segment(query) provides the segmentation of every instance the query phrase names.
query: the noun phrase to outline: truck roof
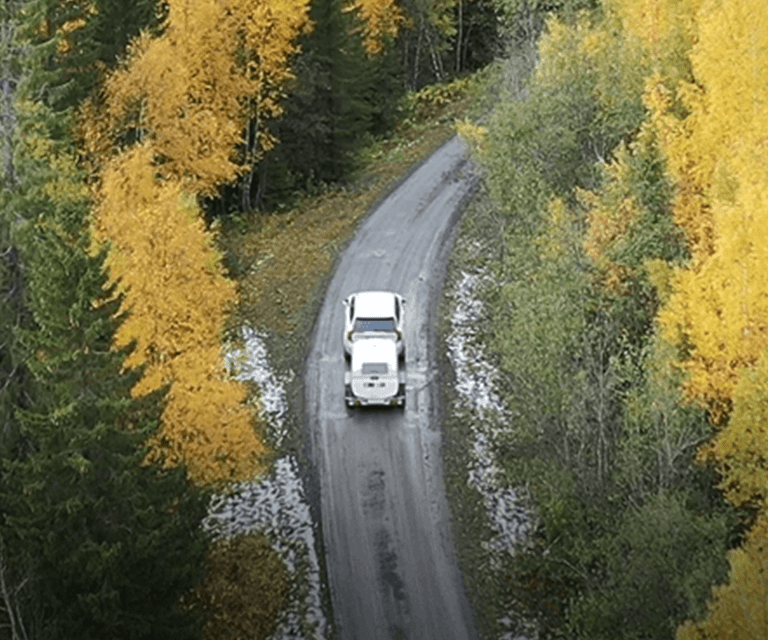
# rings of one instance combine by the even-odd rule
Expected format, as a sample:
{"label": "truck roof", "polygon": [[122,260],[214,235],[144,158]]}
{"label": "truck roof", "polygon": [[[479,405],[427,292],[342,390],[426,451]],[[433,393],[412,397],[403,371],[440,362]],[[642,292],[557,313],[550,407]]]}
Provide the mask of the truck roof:
{"label": "truck roof", "polygon": [[355,299],[355,315],[359,318],[380,318],[395,317],[395,308],[394,293],[386,291],[367,291],[356,294]]}

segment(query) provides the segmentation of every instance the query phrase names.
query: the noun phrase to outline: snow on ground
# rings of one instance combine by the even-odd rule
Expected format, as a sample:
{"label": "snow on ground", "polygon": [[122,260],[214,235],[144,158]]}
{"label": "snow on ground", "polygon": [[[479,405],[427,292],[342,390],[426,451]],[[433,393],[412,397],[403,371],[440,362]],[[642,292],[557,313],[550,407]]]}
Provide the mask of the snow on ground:
{"label": "snow on ground", "polygon": [[[481,317],[482,303],[474,297],[475,290],[491,278],[483,274],[468,274],[462,271],[462,277],[452,293],[455,307],[451,320],[451,331],[447,340],[450,360],[455,372],[457,381],[456,389],[460,396],[462,405],[472,412],[473,450],[474,464],[469,473],[469,482],[481,494],[496,534],[487,546],[496,567],[502,555],[512,549],[515,542],[525,536],[529,530],[530,522],[513,489],[499,487],[498,477],[500,470],[494,459],[491,444],[494,436],[493,429],[499,418],[507,419],[502,402],[493,389],[496,372],[483,358],[481,345],[475,342],[475,326]],[[528,640],[522,636],[515,635],[510,618],[504,617],[498,621],[506,631],[501,640]]]}
{"label": "snow on ground", "polygon": [[[255,482],[237,483],[231,495],[214,495],[209,505],[209,511],[202,525],[217,538],[233,537],[255,531],[263,531],[292,574],[299,572],[299,597],[292,601],[271,638],[277,640],[324,639],[330,635],[330,628],[322,610],[320,595],[320,573],[315,544],[316,527],[312,519],[295,457],[287,455],[276,462],[274,474]],[[240,381],[250,380],[259,384],[264,416],[269,422],[277,447],[286,435],[283,420],[287,407],[282,383],[271,371],[262,336],[250,327],[244,327],[241,332],[243,349],[233,349],[226,355],[233,374]]]}

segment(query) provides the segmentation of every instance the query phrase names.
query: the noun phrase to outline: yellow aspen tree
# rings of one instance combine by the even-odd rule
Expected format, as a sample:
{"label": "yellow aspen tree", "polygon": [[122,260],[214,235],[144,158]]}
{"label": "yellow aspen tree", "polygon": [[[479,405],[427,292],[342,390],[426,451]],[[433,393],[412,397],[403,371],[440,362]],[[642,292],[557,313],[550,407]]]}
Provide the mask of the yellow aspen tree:
{"label": "yellow aspen tree", "polygon": [[677,640],[744,640],[768,637],[768,512],[765,491],[768,481],[768,463],[765,458],[768,447],[768,358],[763,356],[757,369],[742,369],[733,396],[733,411],[727,423],[698,453],[699,459],[709,462],[719,471],[721,480],[719,486],[727,500],[738,507],[748,506],[759,509],[758,521],[749,532],[743,545],[729,553],[730,575],[727,583],[713,589],[708,615],[701,621],[688,621],[678,629]]}
{"label": "yellow aspen tree", "polygon": [[699,458],[712,463],[720,472],[720,487],[728,501],[738,507],[756,506],[765,511],[767,507],[765,490],[768,485],[768,462],[765,457],[768,450],[768,358],[763,357],[756,369],[742,369],[739,373],[739,379],[733,394],[734,407],[728,422],[699,452]]}
{"label": "yellow aspen tree", "polygon": [[[291,56],[298,52],[297,37],[310,29],[308,0],[169,0],[167,17],[160,37],[154,38],[144,32],[131,43],[123,66],[109,76],[105,84],[102,132],[118,147],[129,133],[142,140],[151,139],[157,155],[157,172],[165,178],[181,180],[190,192],[205,196],[213,195],[217,187],[230,182],[277,143],[264,125],[265,121],[280,116],[285,82],[293,77],[289,64]],[[254,153],[243,159],[242,147],[248,146],[242,135],[251,120],[256,122]],[[102,142],[102,153],[110,147]]]}
{"label": "yellow aspen tree", "polygon": [[758,508],[758,519],[741,547],[729,553],[731,568],[728,583],[714,589],[708,615],[702,622],[688,621],[676,631],[678,640],[742,640],[768,636],[768,512],[765,493],[768,471],[766,463],[768,406],[768,222],[768,71],[768,3],[764,0],[706,0],[695,14],[697,39],[689,56],[695,84],[682,83],[676,90],[687,112],[684,118],[674,114],[674,96],[657,75],[649,81],[647,99],[666,152],[669,169],[677,184],[675,219],[688,232],[693,260],[674,274],[670,299],[659,315],[660,328],[667,337],[688,348],[683,366],[689,374],[685,389],[689,398],[703,402],[720,430],[698,451],[698,459],[718,469],[724,497],[735,505]]}
{"label": "yellow aspen tree", "polygon": [[663,75],[663,81],[667,87],[675,87],[682,80],[690,80],[689,67],[687,55],[697,38],[696,16],[704,0],[607,0],[607,6],[619,17],[624,31],[628,36],[638,38],[645,50],[655,62],[656,70]]}
{"label": "yellow aspen tree", "polygon": [[[265,119],[280,116],[284,83],[291,78],[289,59],[298,50],[295,39],[308,28],[309,0],[169,0],[166,20],[157,39],[144,32],[131,43],[123,66],[106,78],[100,100],[83,105],[81,134],[93,168],[98,205],[92,221],[96,243],[110,242],[109,266],[111,278],[118,283],[129,316],[116,335],[117,346],[136,341],[137,347],[126,366],[146,365],[144,376],[133,390],[137,396],[170,385],[161,428],[149,443],[148,461],[158,461],[168,467],[184,463],[191,479],[202,485],[249,479],[262,470],[266,448],[256,432],[244,386],[226,377],[220,343],[226,314],[236,299],[234,285],[222,275],[221,261],[201,218],[196,198],[213,194],[220,185],[230,182],[275,143],[263,126]],[[242,151],[256,148],[254,155]]]}
{"label": "yellow aspen tree", "polygon": [[688,621],[677,629],[676,640],[752,640],[768,637],[768,523],[763,517],[749,533],[743,546],[729,552],[730,574],[729,580],[726,584],[713,588],[713,598],[708,605],[708,616],[701,622]]}
{"label": "yellow aspen tree", "polygon": [[211,234],[205,230],[196,201],[178,181],[158,181],[152,164],[157,151],[147,141],[111,160],[103,173],[100,202],[92,223],[96,242],[111,244],[106,266],[125,297],[122,310],[130,313],[114,336],[117,348],[136,341],[136,348],[125,362],[125,367],[147,366],[143,376],[131,392],[137,397],[170,385],[160,428],[150,441],[147,462],[159,462],[168,468],[184,463],[191,480],[199,484],[217,484],[225,481],[249,479],[262,470],[261,462],[266,449],[256,432],[253,416],[245,403],[246,388],[226,375],[220,343],[227,311],[237,301],[233,283],[224,277],[220,256],[215,250]]}
{"label": "yellow aspen tree", "polygon": [[651,102],[664,139],[670,170],[681,185],[676,201],[676,219],[691,235],[694,264],[677,272],[674,295],[659,317],[668,335],[690,342],[691,354],[685,365],[691,374],[687,387],[690,396],[707,401],[717,420],[728,412],[739,368],[755,366],[768,342],[768,274],[765,267],[768,249],[768,122],[768,3],[764,0],[741,0],[732,2],[710,1],[700,9],[698,20],[699,39],[690,56],[698,87],[686,87],[683,96],[690,113],[680,126],[674,117],[659,110],[658,86],[651,90]]}
{"label": "yellow aspen tree", "polygon": [[386,38],[394,38],[406,21],[405,16],[397,0],[348,0],[344,7],[344,12],[352,12],[356,14],[360,23],[358,30],[361,34],[364,47],[369,55],[375,55],[382,52]]}

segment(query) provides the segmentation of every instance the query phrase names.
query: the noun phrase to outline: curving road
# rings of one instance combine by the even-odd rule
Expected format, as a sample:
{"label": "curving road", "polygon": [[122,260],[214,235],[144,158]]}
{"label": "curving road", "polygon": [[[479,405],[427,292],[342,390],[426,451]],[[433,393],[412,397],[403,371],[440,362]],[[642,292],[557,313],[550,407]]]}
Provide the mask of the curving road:
{"label": "curving road", "polygon": [[[322,524],[327,570],[336,627],[341,640],[411,639],[426,640],[467,640],[478,636],[458,568],[440,467],[440,433],[436,405],[434,323],[446,263],[462,205],[475,184],[459,141],[455,137],[432,155],[369,215],[340,259],[316,323],[305,373],[305,413],[312,444],[312,455],[319,473]],[[355,411],[348,415],[343,402],[343,299],[357,290],[384,289],[399,292],[406,298],[407,399],[405,413],[396,409]]]}

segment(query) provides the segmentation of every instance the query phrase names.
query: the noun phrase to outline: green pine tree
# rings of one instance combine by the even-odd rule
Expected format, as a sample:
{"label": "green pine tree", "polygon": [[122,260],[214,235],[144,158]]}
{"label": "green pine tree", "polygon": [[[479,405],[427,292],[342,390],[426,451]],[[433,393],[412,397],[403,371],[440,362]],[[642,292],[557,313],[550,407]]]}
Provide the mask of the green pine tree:
{"label": "green pine tree", "polygon": [[[368,135],[382,135],[390,132],[397,122],[399,102],[404,90],[396,47],[390,42],[384,53],[372,58],[368,58],[358,34],[353,34],[354,16],[343,13],[341,0],[314,0],[310,16],[314,24],[314,30],[301,40],[302,53],[295,63],[296,79],[285,102],[285,115],[269,125],[280,143],[259,165],[251,199],[260,208],[269,208],[288,199],[297,191],[310,190],[318,185],[336,183],[347,178],[356,167],[358,152]],[[236,187],[222,189],[220,200],[208,204],[209,213],[221,213],[238,208]]]}
{"label": "green pine tree", "polygon": [[201,581],[206,542],[198,525],[205,511],[204,496],[188,487],[182,469],[167,474],[139,466],[146,450],[140,445],[159,424],[159,397],[131,398],[130,391],[140,372],[121,370],[126,353],[109,349],[120,301],[104,288],[106,277],[100,268],[105,255],[87,256],[85,235],[73,241],[44,223],[29,226],[23,235],[24,259],[29,275],[30,299],[35,327],[16,331],[36,388],[36,405],[15,411],[25,449],[2,460],[0,533],[15,569],[34,567],[34,579],[29,586],[35,594],[37,632],[43,637],[104,638],[129,637],[193,638],[199,635],[199,622],[177,608],[179,597]]}
{"label": "green pine tree", "polygon": [[130,391],[141,372],[122,369],[128,350],[111,350],[113,335],[122,318],[115,316],[121,302],[105,287],[104,252],[91,256],[87,224],[90,202],[72,133],[71,107],[63,101],[66,69],[56,69],[48,54],[52,39],[32,45],[26,42],[25,75],[18,86],[14,108],[19,120],[14,135],[13,180],[3,192],[0,214],[0,328],[2,332],[0,355],[0,576],[3,586],[0,604],[0,628],[10,628],[12,637],[59,638],[199,638],[202,625],[190,612],[179,607],[180,598],[203,579],[206,540],[198,525],[205,511],[205,495],[188,486],[182,468],[170,473],[140,466],[146,452],[142,444],[158,425],[163,393],[134,400]]}
{"label": "green pine tree", "polygon": [[[158,5],[154,0],[73,0],[67,3],[56,0],[28,0],[25,4],[22,22],[26,28],[25,35],[37,59],[35,86],[43,90],[41,97],[57,111],[76,105],[92,92],[103,68],[113,66],[131,38],[144,29],[157,30],[162,19],[163,4]],[[65,26],[76,24],[76,28]]]}

